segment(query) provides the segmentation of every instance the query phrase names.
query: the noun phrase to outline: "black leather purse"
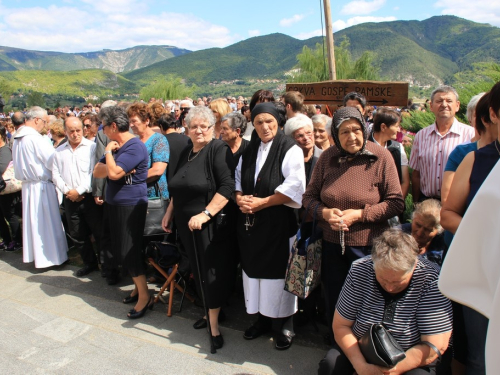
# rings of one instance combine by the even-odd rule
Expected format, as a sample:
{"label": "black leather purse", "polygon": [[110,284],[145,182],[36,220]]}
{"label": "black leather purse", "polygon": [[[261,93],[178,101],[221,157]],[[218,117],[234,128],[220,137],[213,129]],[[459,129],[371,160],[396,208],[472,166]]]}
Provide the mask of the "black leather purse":
{"label": "black leather purse", "polygon": [[159,187],[157,181],[155,184],[156,197],[148,198],[148,205],[145,224],[143,235],[145,236],[164,235],[166,234],[162,227],[162,220],[164,216],[168,206],[170,200],[165,200],[161,197]]}
{"label": "black leather purse", "polygon": [[373,324],[368,331],[360,338],[358,343],[361,351],[366,361],[371,364],[389,368],[391,368],[401,361],[406,358],[405,352],[399,344],[382,323]]}

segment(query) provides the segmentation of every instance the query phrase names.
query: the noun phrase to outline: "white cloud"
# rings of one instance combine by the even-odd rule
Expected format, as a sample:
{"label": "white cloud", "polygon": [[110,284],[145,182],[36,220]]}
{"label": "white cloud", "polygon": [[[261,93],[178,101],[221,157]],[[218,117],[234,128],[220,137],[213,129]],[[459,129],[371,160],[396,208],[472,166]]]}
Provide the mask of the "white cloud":
{"label": "white cloud", "polygon": [[301,14],[297,14],[289,18],[287,18],[280,20],[279,25],[282,27],[289,27],[296,23],[301,21],[305,16],[306,15]]}
{"label": "white cloud", "polygon": [[442,8],[441,14],[446,15],[453,15],[477,22],[484,23],[488,23],[492,25],[500,27],[500,1],[484,0],[476,0],[472,2],[467,0],[439,0],[434,3],[434,8]]}
{"label": "white cloud", "polygon": [[346,15],[355,15],[353,14],[362,15],[369,14],[374,12],[378,10],[384,6],[387,0],[375,0],[371,1],[359,0],[355,0],[344,5],[339,13]]}
{"label": "white cloud", "polygon": [[298,39],[303,40],[322,35],[322,30],[320,29],[316,29],[318,30],[312,30],[314,31],[300,33],[294,36],[294,37]]}
{"label": "white cloud", "polygon": [[351,18],[346,21],[340,20],[333,22],[332,26],[334,32],[341,30],[348,27],[363,23],[372,22],[382,22],[395,21],[397,18],[392,16],[386,17],[361,16]]}
{"label": "white cloud", "polygon": [[248,35],[251,37],[260,36],[261,34],[260,30],[256,29],[252,30],[248,30]]}
{"label": "white cloud", "polygon": [[[45,50],[71,52],[85,52],[105,49],[122,49],[138,45],[170,45],[193,50],[215,47],[222,47],[232,44],[237,40],[226,27],[210,23],[191,14],[183,14],[163,12],[158,14],[147,14],[144,6],[139,5],[136,0],[84,0],[89,6],[72,7],[71,5],[59,7],[52,5],[47,8],[42,7],[10,9],[0,2],[1,11],[0,16],[0,30],[2,30],[1,45],[34,50]],[[111,7],[115,7],[113,13],[109,12]]]}

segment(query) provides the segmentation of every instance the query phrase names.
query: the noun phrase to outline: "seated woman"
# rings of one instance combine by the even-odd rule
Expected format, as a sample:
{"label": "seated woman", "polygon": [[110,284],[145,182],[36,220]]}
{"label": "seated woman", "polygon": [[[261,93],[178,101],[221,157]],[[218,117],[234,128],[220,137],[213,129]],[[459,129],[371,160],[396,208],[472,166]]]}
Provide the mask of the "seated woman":
{"label": "seated woman", "polygon": [[404,233],[411,234],[416,241],[420,250],[419,254],[441,266],[448,247],[444,242],[443,229],[440,223],[440,217],[441,205],[439,201],[434,199],[430,199],[416,205],[416,208],[412,215],[412,222],[403,224],[399,227]]}
{"label": "seated woman", "polygon": [[[435,368],[427,367],[437,359],[436,348],[442,355],[448,347],[452,329],[452,311],[450,301],[440,293],[437,283],[439,275],[438,268],[431,262],[419,256],[418,245],[413,238],[397,229],[390,229],[374,240],[372,254],[353,263],[338,301],[333,321],[336,345],[320,363],[318,374],[352,375],[354,371],[359,375],[384,374],[399,374],[424,375],[435,374]],[[372,325],[382,322],[406,353],[406,358],[391,369],[381,367],[367,363],[357,342]]]}

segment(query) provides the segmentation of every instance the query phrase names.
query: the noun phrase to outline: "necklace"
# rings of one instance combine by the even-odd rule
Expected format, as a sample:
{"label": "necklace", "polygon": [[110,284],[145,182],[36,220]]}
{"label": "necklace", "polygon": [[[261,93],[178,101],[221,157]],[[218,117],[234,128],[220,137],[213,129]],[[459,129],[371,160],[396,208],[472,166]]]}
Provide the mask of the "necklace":
{"label": "necklace", "polygon": [[494,145],[495,143],[495,147],[497,151],[499,154],[500,156],[500,151],[497,145],[498,142],[499,144],[498,140],[499,139],[495,140]]}
{"label": "necklace", "polygon": [[200,153],[206,145],[204,145],[196,154],[191,160],[190,158],[191,156],[194,148],[191,149],[188,156],[188,162],[189,162],[195,159]]}
{"label": "necklace", "polygon": [[252,221],[250,222],[249,214],[246,214],[245,222],[244,226],[245,225],[247,232],[249,227],[253,227],[253,226],[255,222],[255,216],[254,216]]}

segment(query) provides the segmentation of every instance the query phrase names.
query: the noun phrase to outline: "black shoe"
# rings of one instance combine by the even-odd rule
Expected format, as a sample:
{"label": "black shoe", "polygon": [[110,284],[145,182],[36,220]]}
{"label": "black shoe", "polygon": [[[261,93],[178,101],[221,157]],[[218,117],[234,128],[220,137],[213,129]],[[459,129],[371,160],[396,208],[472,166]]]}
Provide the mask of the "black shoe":
{"label": "black shoe", "polygon": [[275,343],[275,348],[278,350],[284,350],[288,349],[292,345],[293,337],[285,334],[280,333],[275,335],[274,339]]}
{"label": "black shoe", "polygon": [[131,295],[128,296],[123,299],[122,302],[125,304],[133,303],[138,301],[138,292],[137,294],[133,296]]}
{"label": "black shoe", "polygon": [[[201,318],[193,324],[193,328],[196,329],[202,329],[207,327],[207,322],[205,318]],[[226,316],[223,310],[222,309],[219,313],[218,320],[219,323],[223,322],[226,320]]]}
{"label": "black shoe", "polygon": [[258,324],[254,324],[246,330],[243,336],[245,340],[251,340],[255,339],[259,337],[263,334],[270,331],[270,329],[261,328]]}
{"label": "black shoe", "polygon": [[207,320],[205,318],[201,318],[193,324],[193,328],[199,330],[197,329],[202,329],[207,327]]}
{"label": "black shoe", "polygon": [[106,281],[108,285],[114,285],[120,282],[121,278],[119,274],[117,273],[111,273],[106,276]]}
{"label": "black shoe", "polygon": [[219,336],[212,336],[212,338],[215,349],[219,349],[223,347],[224,342],[222,334],[217,335]]}
{"label": "black shoe", "polygon": [[148,309],[152,310],[154,306],[154,300],[151,296],[149,301],[143,309],[139,311],[137,311],[134,309],[131,310],[127,315],[129,319],[137,319],[143,317]]}
{"label": "black shoe", "polygon": [[78,277],[82,277],[98,269],[97,265],[93,264],[86,264],[76,272],[76,276]]}

